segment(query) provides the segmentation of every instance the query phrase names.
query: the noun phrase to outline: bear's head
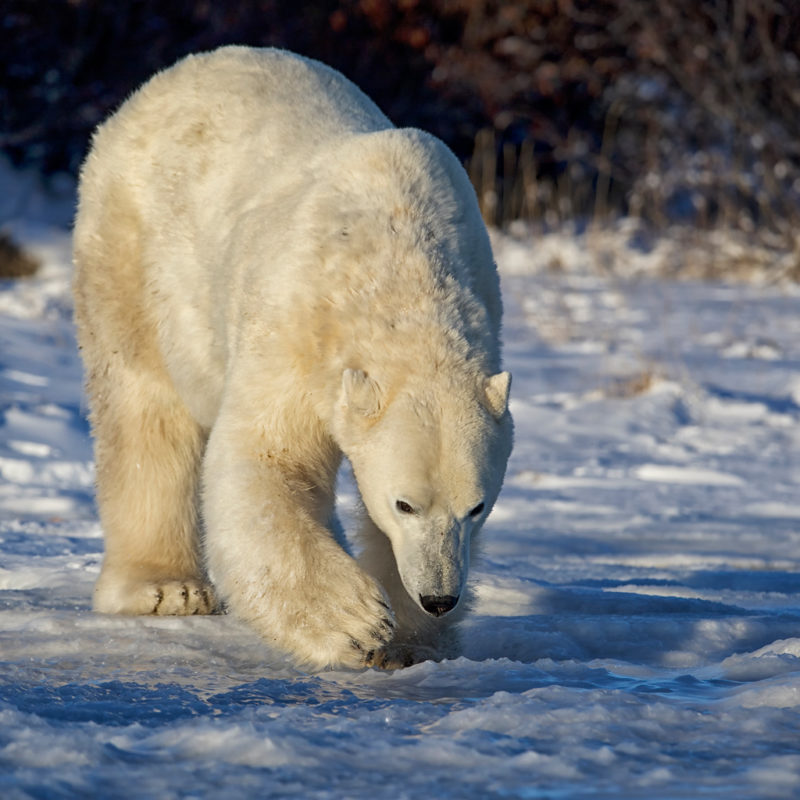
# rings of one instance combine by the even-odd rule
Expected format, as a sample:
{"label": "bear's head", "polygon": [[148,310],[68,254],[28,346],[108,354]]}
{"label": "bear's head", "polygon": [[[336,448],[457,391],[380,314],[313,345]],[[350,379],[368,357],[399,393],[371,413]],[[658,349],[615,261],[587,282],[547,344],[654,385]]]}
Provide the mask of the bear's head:
{"label": "bear's head", "polygon": [[387,386],[359,369],[344,370],[336,420],[337,439],[352,465],[362,498],[371,519],[390,540],[401,580],[410,597],[429,614],[439,617],[454,609],[466,586],[472,541],[489,514],[500,491],[512,445],[512,422],[508,409],[509,373],[503,372],[488,376],[473,372],[449,379],[407,380],[399,387]]}

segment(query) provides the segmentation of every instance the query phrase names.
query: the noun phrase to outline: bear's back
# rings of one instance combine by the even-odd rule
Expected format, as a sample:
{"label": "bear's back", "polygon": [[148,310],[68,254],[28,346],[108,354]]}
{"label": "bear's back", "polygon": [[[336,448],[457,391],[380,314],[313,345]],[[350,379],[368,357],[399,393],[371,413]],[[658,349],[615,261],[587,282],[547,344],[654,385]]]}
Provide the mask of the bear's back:
{"label": "bear's back", "polygon": [[235,149],[240,158],[249,148],[257,148],[252,157],[294,157],[301,160],[314,154],[328,142],[350,134],[392,128],[392,124],[369,98],[341,74],[321,63],[280,49],[228,46],[209,53],[191,55],[153,77],[128,99],[116,113],[96,132],[95,145],[105,149],[121,147],[128,153],[137,152],[163,160],[164,152],[174,146],[179,160],[186,157],[187,145],[202,144],[208,156],[209,147],[222,152]]}

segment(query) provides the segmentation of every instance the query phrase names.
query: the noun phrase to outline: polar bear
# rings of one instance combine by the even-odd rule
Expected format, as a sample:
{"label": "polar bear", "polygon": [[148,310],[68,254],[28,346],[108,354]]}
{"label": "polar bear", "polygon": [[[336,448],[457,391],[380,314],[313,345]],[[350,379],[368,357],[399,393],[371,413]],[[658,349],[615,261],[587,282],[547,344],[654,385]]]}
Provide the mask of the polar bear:
{"label": "polar bear", "polygon": [[[94,596],[94,609],[111,614],[210,614],[219,604],[250,623],[267,641],[307,668],[397,666],[453,654],[455,623],[464,611],[470,552],[500,490],[512,444],[508,373],[501,370],[499,280],[473,191],[459,162],[439,140],[418,130],[395,128],[370,100],[336,70],[281,50],[229,47],[187,58],[151,79],[98,129],[82,171],[74,238],[76,324],[85,367],[97,470],[97,496],[106,549]],[[334,533],[335,480],[343,454],[350,461],[365,510],[358,561]]]}

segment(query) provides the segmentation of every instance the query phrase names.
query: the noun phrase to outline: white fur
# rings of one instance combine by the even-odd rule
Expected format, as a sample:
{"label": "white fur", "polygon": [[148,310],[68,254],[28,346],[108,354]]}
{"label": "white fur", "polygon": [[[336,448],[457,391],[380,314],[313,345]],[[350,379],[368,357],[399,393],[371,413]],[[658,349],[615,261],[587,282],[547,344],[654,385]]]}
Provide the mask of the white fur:
{"label": "white fur", "polygon": [[[473,540],[498,495],[511,445],[507,373],[500,373],[499,333],[501,313],[498,279],[475,197],[461,166],[441,142],[417,130],[397,130],[357,88],[326,66],[284,52],[231,47],[186,59],[152,79],[97,131],[82,176],[75,232],[76,320],[86,368],[98,472],[98,501],[106,538],[106,557],[94,596],[97,610],[126,613],[208,613],[216,604],[207,576],[224,602],[276,645],[309,667],[393,665],[452,652],[452,625],[465,605],[439,618],[422,609],[419,596],[464,596]],[[335,476],[343,453],[351,460],[366,509],[361,566],[337,544],[331,531]]]}

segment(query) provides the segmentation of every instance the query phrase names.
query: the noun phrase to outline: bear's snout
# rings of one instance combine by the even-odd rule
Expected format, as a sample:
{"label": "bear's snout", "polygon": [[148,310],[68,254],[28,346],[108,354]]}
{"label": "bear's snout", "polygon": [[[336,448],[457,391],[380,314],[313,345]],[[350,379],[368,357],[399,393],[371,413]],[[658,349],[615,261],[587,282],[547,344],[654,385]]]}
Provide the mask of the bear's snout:
{"label": "bear's snout", "polygon": [[451,595],[438,596],[434,595],[427,595],[425,596],[420,596],[420,603],[425,610],[430,614],[437,617],[441,617],[454,609],[460,597]]}

